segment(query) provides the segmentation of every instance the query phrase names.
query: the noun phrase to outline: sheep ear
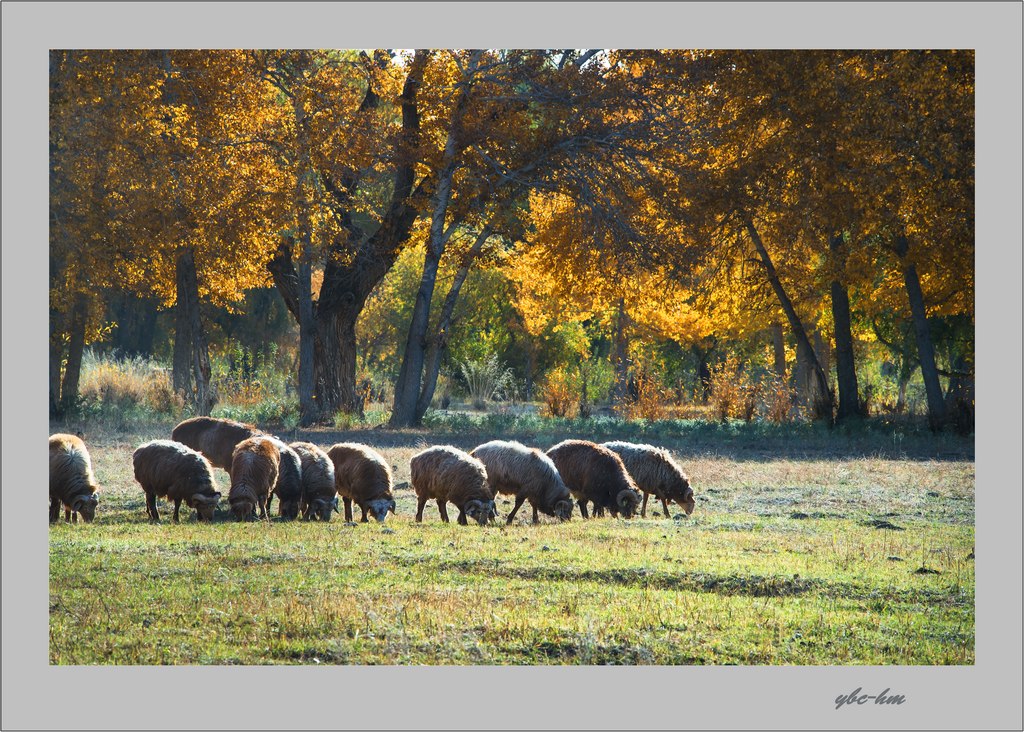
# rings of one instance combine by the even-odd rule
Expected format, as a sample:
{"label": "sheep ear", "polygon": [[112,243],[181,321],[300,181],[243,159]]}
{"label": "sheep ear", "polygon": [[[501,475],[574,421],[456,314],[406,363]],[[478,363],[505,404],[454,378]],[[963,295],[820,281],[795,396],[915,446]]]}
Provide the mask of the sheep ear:
{"label": "sheep ear", "polygon": [[631,499],[634,498],[632,492],[627,489],[620,492],[617,497],[617,502],[620,507],[625,507],[631,503]]}

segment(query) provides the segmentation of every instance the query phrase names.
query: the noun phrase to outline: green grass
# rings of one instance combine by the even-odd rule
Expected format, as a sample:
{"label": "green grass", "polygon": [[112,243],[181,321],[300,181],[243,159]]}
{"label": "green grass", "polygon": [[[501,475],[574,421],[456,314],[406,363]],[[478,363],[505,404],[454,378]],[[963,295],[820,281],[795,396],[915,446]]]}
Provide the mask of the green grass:
{"label": "green grass", "polygon": [[[170,523],[167,505],[159,503],[164,524],[146,522],[143,493],[131,477],[130,451],[154,433],[87,437],[103,493],[96,523],[50,527],[50,663],[58,664],[974,664],[974,462],[964,460],[767,456],[741,460],[673,445],[691,475],[699,499],[691,518],[654,516],[630,521],[608,519],[486,527],[443,525],[431,501],[419,526],[413,520],[416,499],[408,489],[397,492],[399,515],[383,526],[291,523]],[[419,448],[410,444],[381,448],[400,480],[408,480],[408,458]],[[312,433],[313,440],[324,445],[334,439]]]}

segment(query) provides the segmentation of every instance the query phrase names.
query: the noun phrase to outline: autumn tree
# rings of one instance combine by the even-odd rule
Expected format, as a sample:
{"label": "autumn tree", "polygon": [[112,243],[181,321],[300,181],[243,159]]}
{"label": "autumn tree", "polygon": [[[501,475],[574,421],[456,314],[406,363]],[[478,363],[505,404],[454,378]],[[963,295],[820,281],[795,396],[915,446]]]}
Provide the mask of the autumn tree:
{"label": "autumn tree", "polygon": [[[309,254],[303,255],[293,235],[282,235],[268,269],[295,319],[315,324],[301,332],[313,337],[313,400],[316,406],[303,413],[303,422],[328,419],[339,411],[362,412],[362,400],[356,388],[356,323],[369,295],[395,263],[435,179],[417,169],[421,157],[419,91],[432,53],[418,50],[411,58],[379,50],[356,57],[361,79],[336,73],[355,66],[326,59],[296,72],[292,56],[257,55],[266,79],[289,97],[297,146],[285,158],[291,161],[309,159],[298,178],[296,201],[326,211],[318,256],[323,278],[315,304],[307,296]],[[312,239],[311,223],[299,226],[300,235]],[[296,267],[296,255],[300,256],[300,271]]]}

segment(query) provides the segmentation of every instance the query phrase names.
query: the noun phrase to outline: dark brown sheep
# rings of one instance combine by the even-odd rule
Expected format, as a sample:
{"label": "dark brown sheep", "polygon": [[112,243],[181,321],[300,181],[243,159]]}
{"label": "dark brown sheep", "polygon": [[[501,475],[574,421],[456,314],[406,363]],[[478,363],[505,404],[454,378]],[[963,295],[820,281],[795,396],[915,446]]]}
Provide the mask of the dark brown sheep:
{"label": "dark brown sheep", "polygon": [[231,484],[228,497],[232,514],[240,521],[250,520],[258,508],[260,517],[268,520],[267,503],[269,496],[277,481],[280,462],[280,453],[272,440],[264,436],[256,436],[242,441],[235,448],[230,470]]}
{"label": "dark brown sheep", "polygon": [[173,522],[179,522],[179,510],[182,502],[195,509],[199,520],[212,521],[221,493],[216,490],[211,465],[202,454],[180,443],[166,440],[155,440],[139,446],[133,454],[134,475],[146,494],[147,513],[152,521],[159,522],[159,516],[156,505],[156,497],[165,497],[174,503]]}
{"label": "dark brown sheep", "polygon": [[195,417],[181,422],[173,429],[171,439],[200,452],[215,466],[230,472],[235,448],[241,441],[263,433],[256,427],[231,420],[208,417]]}
{"label": "dark brown sheep", "polygon": [[367,513],[379,522],[384,522],[389,512],[395,513],[396,505],[392,491],[392,476],[387,462],[379,453],[368,446],[356,443],[337,443],[326,451],[334,466],[336,491],[343,501],[346,521],[351,522],[353,518],[352,507],[354,501],[362,511],[361,522],[368,522]]}
{"label": "dark brown sheep", "polygon": [[82,439],[74,435],[60,433],[49,436],[49,493],[50,497],[49,522],[58,521],[62,503],[68,511],[75,512],[75,519],[80,512],[84,521],[93,521],[98,501],[97,491],[99,487],[92,470],[90,456]]}
{"label": "dark brown sheep", "polygon": [[510,525],[519,509],[527,499],[533,510],[533,522],[537,524],[539,511],[564,521],[570,519],[573,508],[572,497],[552,460],[539,449],[527,447],[518,442],[495,440],[476,447],[470,454],[484,464],[490,488],[496,496],[499,492],[515,496],[515,505],[505,521]]}
{"label": "dark brown sheep", "polygon": [[279,515],[286,519],[297,519],[299,512],[299,508],[302,497],[302,473],[301,458],[295,450],[278,438],[271,436],[267,436],[278,450],[280,459],[278,476],[272,493],[268,495],[266,511],[270,511],[275,493],[279,500]]}
{"label": "dark brown sheep", "polygon": [[692,513],[695,507],[695,500],[688,476],[675,461],[666,449],[644,444],[615,441],[602,444],[619,455],[631,476],[643,493],[641,516],[645,517],[649,496],[653,495],[662,502],[665,517],[670,517],[668,502],[674,501],[680,505],[688,516]]}
{"label": "dark brown sheep", "polygon": [[625,519],[633,516],[640,501],[640,492],[618,455],[609,449],[588,441],[578,440],[565,440],[547,451],[571,493],[577,500],[583,518],[588,518],[587,503],[593,502],[595,515],[601,515],[606,508],[614,517],[621,513]]}
{"label": "dark brown sheep", "polygon": [[427,499],[436,499],[441,518],[446,524],[449,520],[445,504],[450,501],[459,509],[458,524],[467,525],[467,516],[484,526],[495,514],[494,496],[488,484],[486,469],[482,462],[459,449],[449,446],[434,446],[414,455],[411,460],[411,484],[418,497],[416,521],[422,523],[422,514]]}
{"label": "dark brown sheep", "polygon": [[313,443],[305,442],[292,442],[291,446],[299,456],[301,460],[302,488],[302,497],[300,511],[305,520],[318,519],[324,521],[329,521],[338,501],[337,494],[334,465],[327,453]]}

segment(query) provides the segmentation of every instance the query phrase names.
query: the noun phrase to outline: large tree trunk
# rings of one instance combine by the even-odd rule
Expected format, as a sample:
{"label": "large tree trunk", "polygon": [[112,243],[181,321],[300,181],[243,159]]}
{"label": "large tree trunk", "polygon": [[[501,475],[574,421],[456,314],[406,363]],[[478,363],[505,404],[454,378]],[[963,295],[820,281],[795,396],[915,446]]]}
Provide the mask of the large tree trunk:
{"label": "large tree trunk", "polygon": [[803,349],[806,358],[811,367],[811,374],[814,385],[812,408],[812,416],[817,419],[827,419],[831,425],[833,419],[832,414],[833,403],[827,379],[816,357],[805,330],[790,299],[784,289],[769,255],[753,222],[748,218],[744,223],[750,237],[766,270],[766,275],[790,324],[791,331],[797,340],[798,352]]}
{"label": "large tree trunk", "polygon": [[[402,131],[394,152],[395,167],[390,201],[380,226],[369,236],[356,225],[351,211],[359,177],[351,174],[336,181],[321,170],[321,182],[333,198],[332,211],[346,233],[328,247],[324,260],[324,280],[314,311],[315,332],[314,355],[314,397],[321,422],[340,411],[362,415],[363,399],[356,386],[356,323],[368,296],[392,267],[407,239],[418,212],[416,207],[430,179],[424,179],[415,187],[415,167],[419,159],[419,115],[415,99],[430,52],[417,51],[410,67],[400,99],[402,111]],[[300,319],[299,276],[296,272],[289,244],[282,242],[268,267],[287,307],[296,321]],[[370,113],[376,106],[378,98],[372,87],[368,87],[359,111]]]}
{"label": "large tree trunk", "polygon": [[901,234],[895,241],[893,248],[900,260],[914,326],[918,350],[919,359],[927,397],[929,425],[933,431],[941,430],[946,421],[946,407],[939,379],[923,295],[915,265],[908,257],[909,243],[907,237]]}
{"label": "large tree trunk", "polygon": [[74,408],[78,395],[82,361],[84,353],[85,339],[89,305],[87,297],[84,293],[78,293],[75,297],[71,315],[70,329],[67,362],[64,371],[60,394],[59,412],[64,415]]}
{"label": "large tree trunk", "polygon": [[840,421],[853,416],[861,416],[858,390],[852,334],[849,296],[847,288],[840,278],[845,265],[845,255],[843,251],[843,234],[839,233],[830,237],[829,245],[836,274],[830,285],[832,310],[835,332],[835,349],[839,402],[836,418]]}
{"label": "large tree trunk", "polygon": [[[211,383],[212,370],[200,311],[197,273],[193,249],[186,247],[180,251],[176,264],[176,302],[175,323],[176,327],[173,360],[173,382],[175,390],[184,394],[199,415],[209,415],[216,400]],[[190,386],[194,379],[194,391]]]}
{"label": "large tree trunk", "polygon": [[350,303],[346,306],[317,311],[316,323],[315,380],[316,386],[315,397],[322,422],[331,420],[338,412],[363,416],[366,396],[356,385],[357,352],[356,326],[364,301]]}
{"label": "large tree trunk", "polygon": [[960,354],[954,361],[945,398],[947,412],[955,430],[959,435],[970,435],[975,430],[975,394],[973,373],[969,370],[968,361]]}

